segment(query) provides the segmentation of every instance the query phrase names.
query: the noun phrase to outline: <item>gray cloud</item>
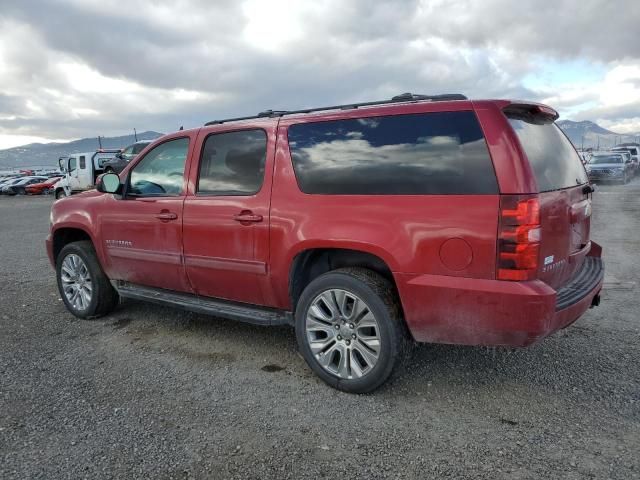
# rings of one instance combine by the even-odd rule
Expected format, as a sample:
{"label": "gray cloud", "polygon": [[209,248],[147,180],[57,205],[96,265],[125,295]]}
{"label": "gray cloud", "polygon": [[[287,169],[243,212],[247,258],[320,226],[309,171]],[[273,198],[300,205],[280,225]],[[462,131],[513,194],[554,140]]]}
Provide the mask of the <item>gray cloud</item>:
{"label": "gray cloud", "polygon": [[[146,0],[121,1],[58,0],[48,1],[24,0],[4,6],[0,14],[0,59],[10,68],[0,73],[4,94],[0,98],[0,133],[24,134],[56,138],[121,133],[135,127],[171,131],[180,125],[193,126],[214,118],[250,114],[268,108],[296,108],[387,97],[406,91],[425,93],[462,92],[474,97],[510,97],[540,100],[547,92],[534,92],[522,86],[522,77],[534,68],[531,57],[544,55],[560,59],[580,57],[600,62],[640,58],[640,42],[636,42],[640,11],[628,0],[626,8],[619,2],[584,0],[546,2],[497,0],[452,2],[411,0],[391,2],[320,0],[297,5],[293,13],[267,1],[277,13],[251,35],[257,6],[235,1],[180,0],[165,2]],[[80,89],[67,69],[82,64],[104,76],[124,82],[94,89]],[[577,100],[563,99],[559,107],[576,105]]]}

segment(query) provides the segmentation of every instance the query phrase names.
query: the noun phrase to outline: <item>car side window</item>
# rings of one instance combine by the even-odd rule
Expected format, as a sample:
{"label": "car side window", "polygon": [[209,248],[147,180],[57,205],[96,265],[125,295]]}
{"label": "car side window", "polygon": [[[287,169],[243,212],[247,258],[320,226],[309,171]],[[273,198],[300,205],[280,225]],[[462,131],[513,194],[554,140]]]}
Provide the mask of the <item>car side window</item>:
{"label": "car side window", "polygon": [[136,196],[178,196],[182,192],[183,184],[184,170],[189,144],[189,138],[180,138],[162,143],[149,152],[144,157],[131,171],[128,195]]}
{"label": "car side window", "polygon": [[79,168],[81,169],[85,169],[86,167],[86,161],[85,156],[80,156],[79,159]]}
{"label": "car side window", "polygon": [[257,129],[214,134],[209,135],[206,139],[202,151],[197,189],[197,195],[234,195],[238,196],[255,194],[261,189],[264,178],[267,146],[267,137],[265,131]]}
{"label": "car side window", "polygon": [[69,173],[73,172],[77,167],[76,158],[73,158],[73,157],[69,159],[68,164],[69,165],[68,168]]}

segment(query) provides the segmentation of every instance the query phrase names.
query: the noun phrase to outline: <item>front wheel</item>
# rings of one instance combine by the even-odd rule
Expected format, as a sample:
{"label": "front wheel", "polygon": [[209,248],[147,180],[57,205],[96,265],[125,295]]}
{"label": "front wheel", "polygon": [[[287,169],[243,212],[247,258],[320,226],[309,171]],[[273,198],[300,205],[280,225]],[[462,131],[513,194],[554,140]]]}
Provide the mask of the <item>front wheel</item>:
{"label": "front wheel", "polygon": [[55,193],[55,198],[58,199],[64,198],[66,197],[66,193],[65,193],[64,189],[57,189]]}
{"label": "front wheel", "polygon": [[401,310],[392,285],[387,279],[372,271],[361,268],[345,268],[328,272],[313,280],[302,293],[296,309],[296,335],[299,348],[308,365],[325,382],[335,388],[352,393],[365,393],[373,391],[385,382],[399,366],[408,347],[408,338],[401,314]]}
{"label": "front wheel", "polygon": [[57,258],[56,265],[56,274],[59,292],[66,307],[74,316],[85,319],[99,317],[109,313],[115,308],[118,303],[119,297],[99,264],[95,250],[90,241],[78,241],[66,245],[61,251]]}

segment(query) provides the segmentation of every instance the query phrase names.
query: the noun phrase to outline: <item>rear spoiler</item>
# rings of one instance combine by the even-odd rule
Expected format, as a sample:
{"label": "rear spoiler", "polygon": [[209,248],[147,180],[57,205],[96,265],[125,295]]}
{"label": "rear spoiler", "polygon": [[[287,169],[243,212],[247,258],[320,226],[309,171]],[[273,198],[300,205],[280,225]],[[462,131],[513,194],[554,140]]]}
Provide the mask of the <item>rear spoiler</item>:
{"label": "rear spoiler", "polygon": [[558,112],[551,108],[545,105],[533,103],[511,103],[502,110],[509,118],[513,118],[523,120],[529,123],[538,124],[545,124],[552,123],[559,118]]}

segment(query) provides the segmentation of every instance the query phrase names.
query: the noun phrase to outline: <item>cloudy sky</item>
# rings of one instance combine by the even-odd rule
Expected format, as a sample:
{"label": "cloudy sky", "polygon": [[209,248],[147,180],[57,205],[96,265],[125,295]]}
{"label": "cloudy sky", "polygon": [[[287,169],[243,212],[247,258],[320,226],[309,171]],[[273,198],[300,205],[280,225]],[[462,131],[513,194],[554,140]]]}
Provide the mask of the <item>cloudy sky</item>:
{"label": "cloudy sky", "polygon": [[167,131],[196,126],[219,117],[253,114],[268,108],[286,109],[387,98],[402,92],[427,93],[461,92],[473,98],[521,98],[545,101],[559,110],[563,118],[593,120],[619,133],[640,132],[640,10],[636,0],[410,0],[379,2],[363,0],[170,0],[3,0],[0,10],[0,149],[31,142],[131,133],[132,129]]}

